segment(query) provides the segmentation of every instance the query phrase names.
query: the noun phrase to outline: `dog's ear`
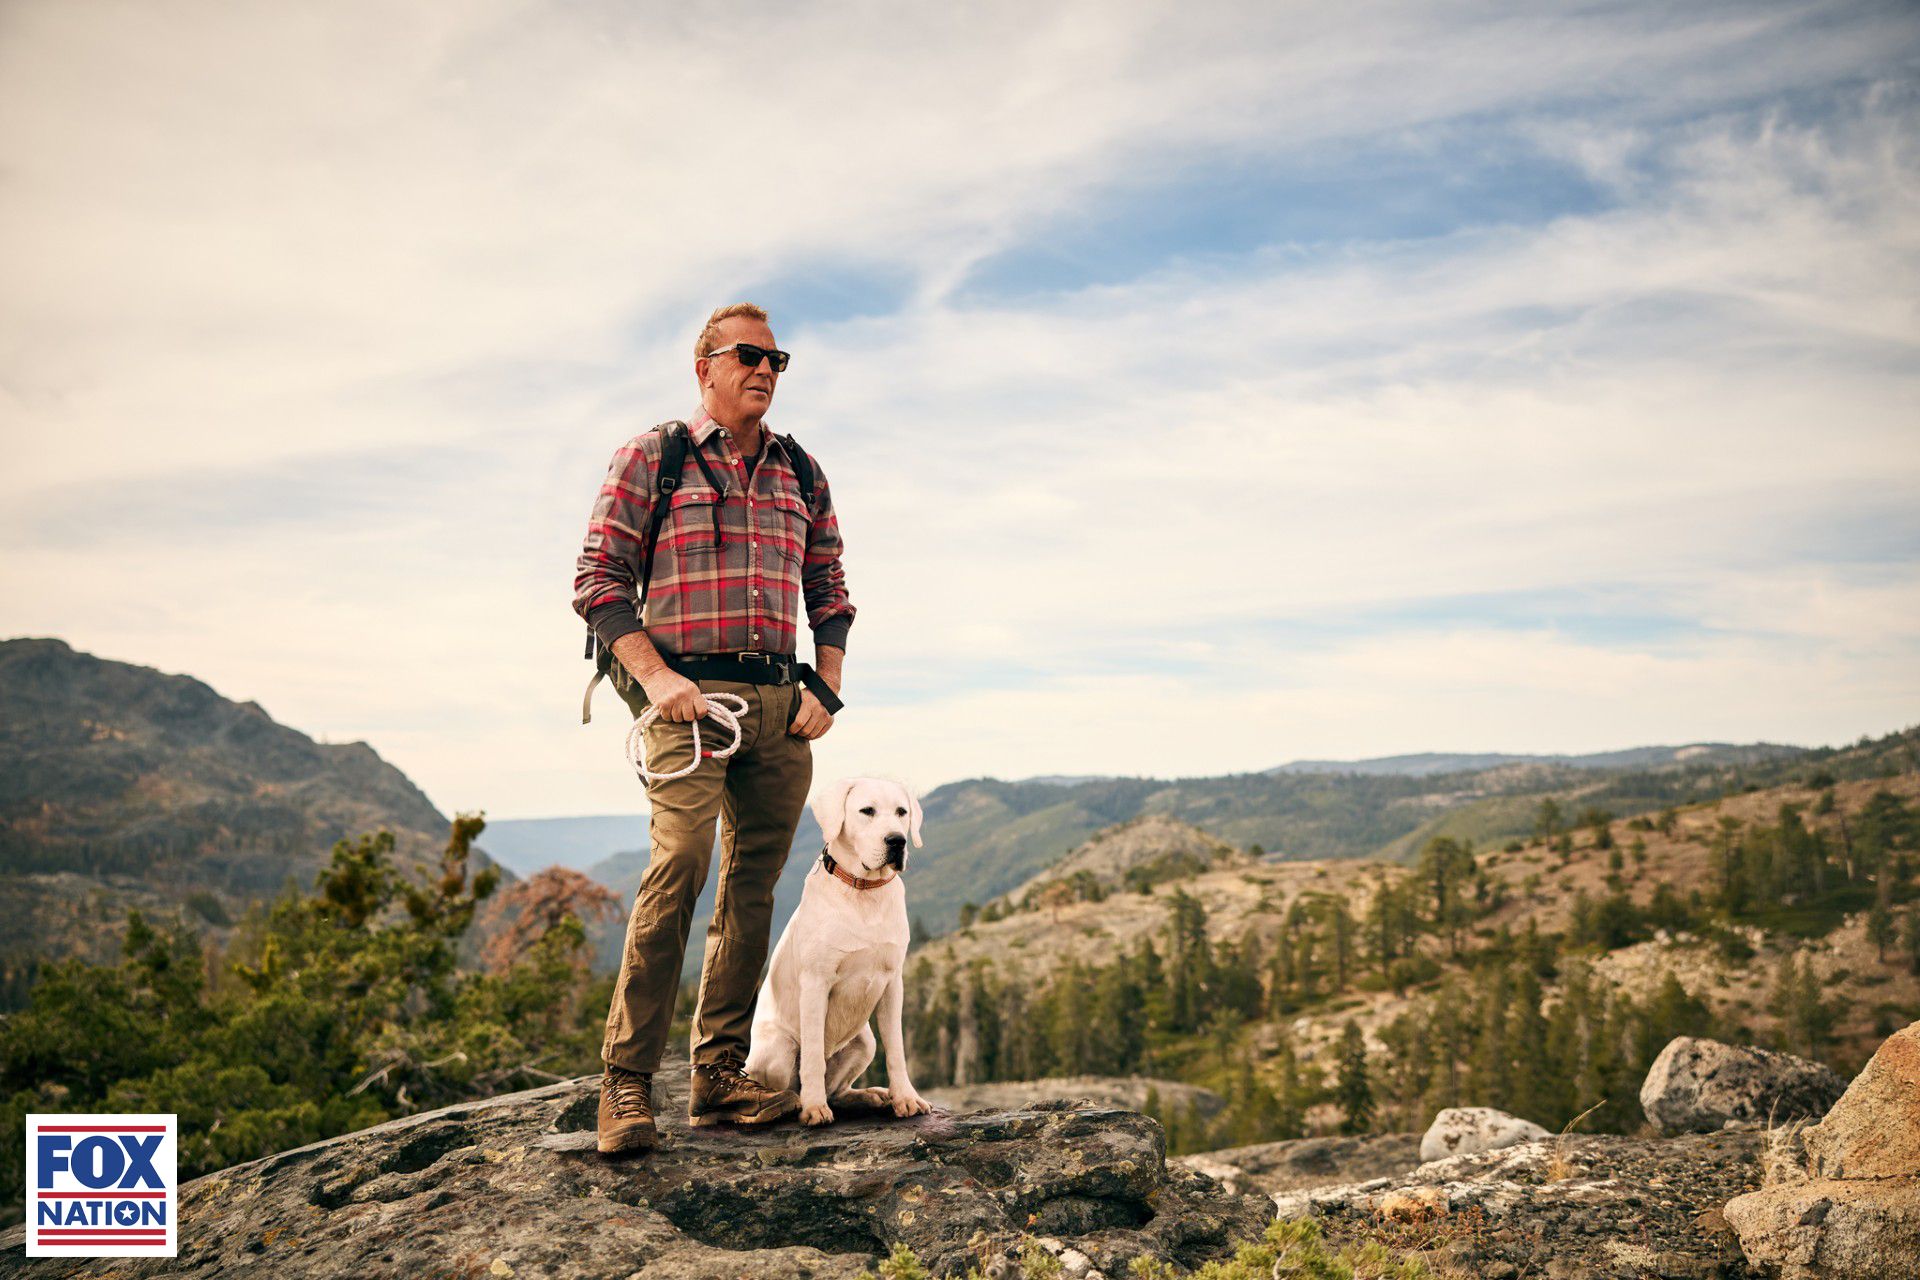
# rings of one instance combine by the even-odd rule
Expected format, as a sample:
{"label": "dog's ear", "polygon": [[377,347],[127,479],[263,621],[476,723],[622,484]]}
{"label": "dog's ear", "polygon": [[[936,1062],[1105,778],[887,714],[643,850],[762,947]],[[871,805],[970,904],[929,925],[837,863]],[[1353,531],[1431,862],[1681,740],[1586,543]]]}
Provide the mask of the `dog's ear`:
{"label": "dog's ear", "polygon": [[812,803],[812,810],[821,829],[825,843],[831,845],[844,828],[845,810],[848,797],[858,779],[846,778],[834,782],[817,794]]}
{"label": "dog's ear", "polygon": [[908,790],[910,836],[913,847],[917,848],[922,847],[921,833],[922,817],[922,811],[920,803],[916,797]]}

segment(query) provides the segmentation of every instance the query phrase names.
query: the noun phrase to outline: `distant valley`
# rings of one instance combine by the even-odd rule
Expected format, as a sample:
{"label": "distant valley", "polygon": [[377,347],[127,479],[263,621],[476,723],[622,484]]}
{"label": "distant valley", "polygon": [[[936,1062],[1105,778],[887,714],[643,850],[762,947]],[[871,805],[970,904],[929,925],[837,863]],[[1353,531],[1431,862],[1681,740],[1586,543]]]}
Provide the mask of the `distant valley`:
{"label": "distant valley", "polygon": [[[49,638],[0,642],[0,761],[0,904],[13,926],[3,960],[17,976],[41,958],[108,947],[127,907],[180,912],[216,933],[290,880],[308,884],[335,840],[384,826],[396,831],[403,856],[430,859],[445,839],[448,818],[366,743],[319,744],[252,705],[230,702],[193,678],[95,658]],[[1407,859],[1436,835],[1496,844],[1527,832],[1542,798],[1603,809],[1623,818],[1777,782],[1836,751],[1775,745],[1710,743],[1636,748],[1579,756],[1435,752],[1348,762],[1297,761],[1260,772],[1182,779],[1059,776],[1027,780],[969,779],[936,787],[924,796],[926,847],[914,852],[910,872],[912,911],[926,934],[949,932],[968,903],[982,905],[1032,880],[1101,830],[1149,817],[1177,821],[1258,861]],[[646,864],[646,819],[637,815],[492,821],[478,846],[522,879],[551,864],[584,871],[628,901]],[[776,931],[790,910],[821,841],[811,813],[805,812],[776,895]],[[711,875],[688,949],[688,972],[697,969],[714,883]],[[616,961],[621,921],[594,929],[597,964]]]}

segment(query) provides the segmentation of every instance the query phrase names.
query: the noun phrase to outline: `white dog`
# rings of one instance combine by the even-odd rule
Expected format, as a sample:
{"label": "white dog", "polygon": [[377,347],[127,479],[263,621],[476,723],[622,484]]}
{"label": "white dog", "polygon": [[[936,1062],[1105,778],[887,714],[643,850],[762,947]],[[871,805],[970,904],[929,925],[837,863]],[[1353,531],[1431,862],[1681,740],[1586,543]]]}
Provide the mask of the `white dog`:
{"label": "white dog", "polygon": [[[814,798],[813,810],[825,837],[825,848],[804,882],[801,900],[778,941],[756,1007],[746,1073],[775,1090],[799,1088],[802,1123],[815,1126],[833,1120],[832,1104],[869,1110],[889,1107],[900,1117],[931,1109],[910,1083],[902,1030],[902,970],[910,932],[900,874],[906,864],[908,840],[920,847],[921,808],[905,786],[892,781],[860,778],[839,780]],[[851,1087],[875,1057],[875,1039],[867,1023],[878,1009],[889,1088],[856,1090]]]}

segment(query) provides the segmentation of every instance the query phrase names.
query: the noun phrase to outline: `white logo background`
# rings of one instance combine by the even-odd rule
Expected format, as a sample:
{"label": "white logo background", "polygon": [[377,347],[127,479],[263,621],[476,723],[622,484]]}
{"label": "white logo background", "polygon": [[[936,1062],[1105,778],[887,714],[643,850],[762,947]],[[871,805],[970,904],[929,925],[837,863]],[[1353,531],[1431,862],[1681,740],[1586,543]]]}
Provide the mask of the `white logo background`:
{"label": "white logo background", "polygon": [[26,1118],[26,1255],[30,1257],[177,1257],[177,1116],[172,1114],[29,1114]]}

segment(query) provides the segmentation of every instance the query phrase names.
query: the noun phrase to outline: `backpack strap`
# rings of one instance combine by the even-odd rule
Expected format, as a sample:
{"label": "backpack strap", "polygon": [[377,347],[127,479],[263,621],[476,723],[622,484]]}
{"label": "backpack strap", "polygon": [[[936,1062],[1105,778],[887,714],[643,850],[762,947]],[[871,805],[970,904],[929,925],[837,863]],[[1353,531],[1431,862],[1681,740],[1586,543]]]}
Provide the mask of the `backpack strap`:
{"label": "backpack strap", "polygon": [[[686,422],[675,420],[660,425],[657,429],[662,433],[660,456],[655,472],[655,492],[642,542],[637,588],[636,615],[643,610],[649,588],[654,552],[672,494],[680,485],[685,458],[690,445],[690,434]],[[610,671],[613,659],[611,650],[599,645],[593,630],[589,624],[585,656],[595,664],[597,674],[604,675]]]}
{"label": "backpack strap", "polygon": [[689,428],[685,422],[677,420],[661,425],[662,437],[660,458],[656,471],[656,495],[650,512],[648,528],[642,546],[636,613],[641,611],[646,599],[657,541],[673,492],[679,487],[686,454],[691,445]]}
{"label": "backpack strap", "polygon": [[804,502],[811,517],[815,488],[815,476],[811,460],[804,449],[799,446],[791,434],[776,436],[785,446],[789,461],[795,472]]}

